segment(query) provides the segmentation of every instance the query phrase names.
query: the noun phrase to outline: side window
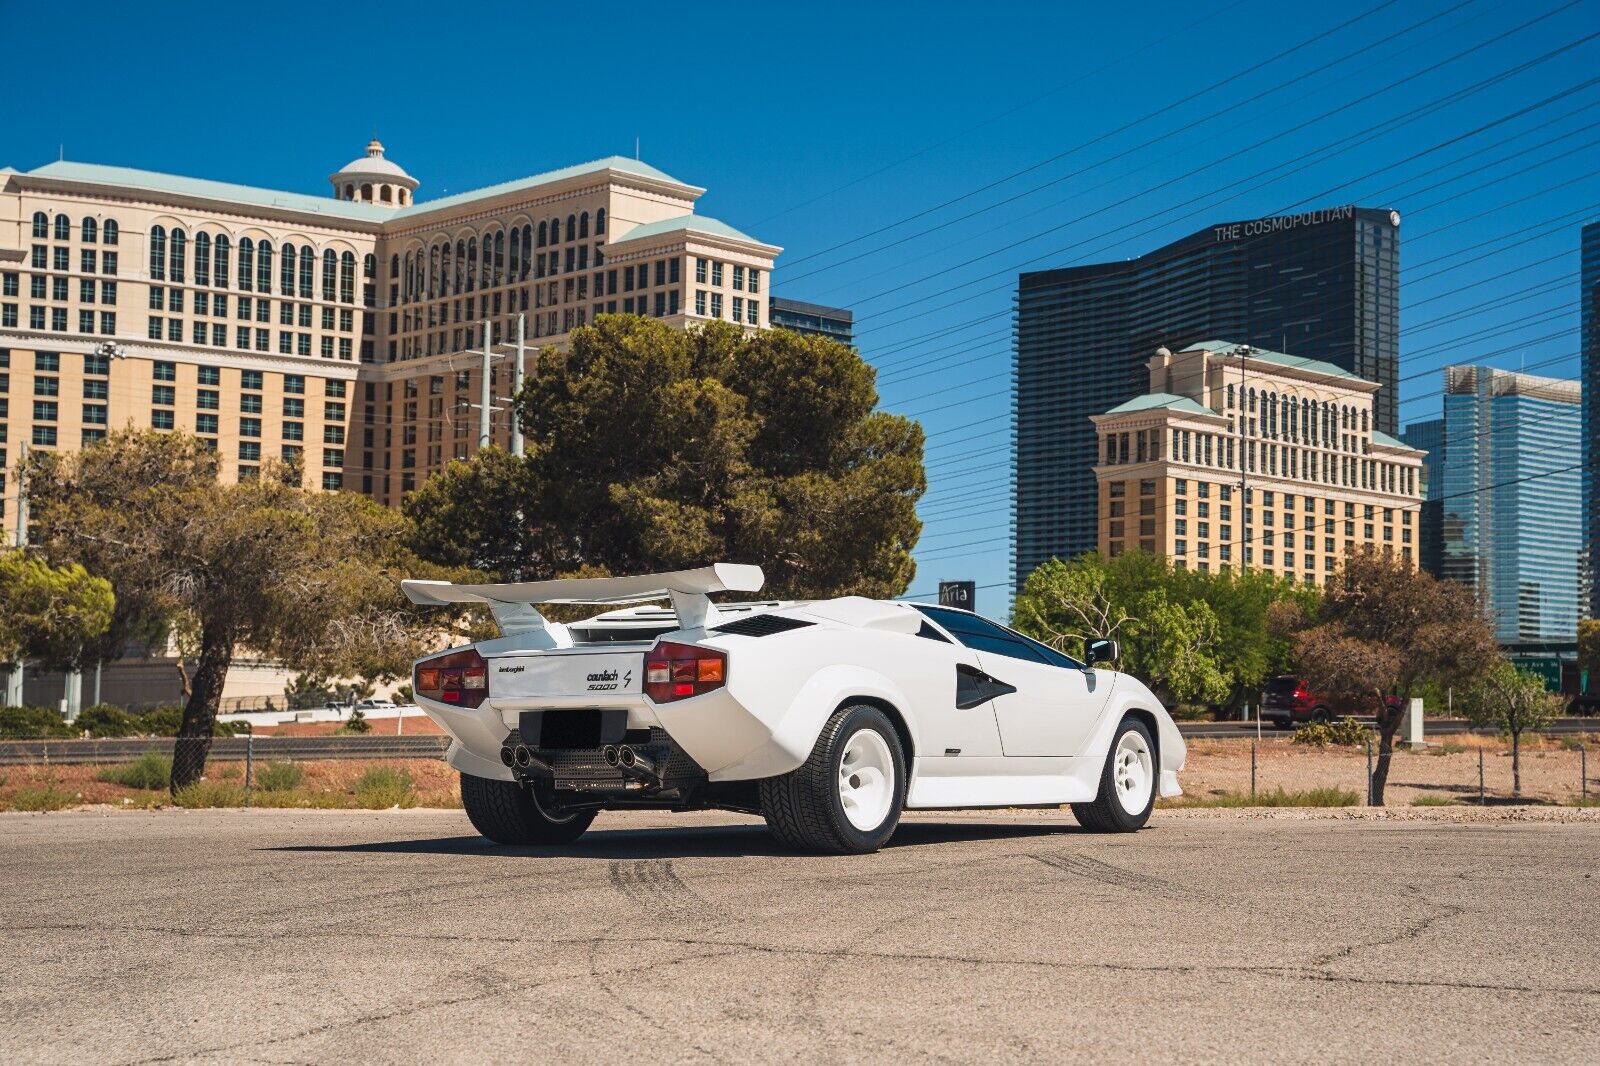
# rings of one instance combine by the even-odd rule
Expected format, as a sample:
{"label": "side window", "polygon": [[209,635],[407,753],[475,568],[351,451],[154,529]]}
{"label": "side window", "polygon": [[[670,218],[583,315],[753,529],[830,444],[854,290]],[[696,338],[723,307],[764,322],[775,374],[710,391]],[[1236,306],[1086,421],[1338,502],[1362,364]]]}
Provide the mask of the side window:
{"label": "side window", "polygon": [[920,637],[929,639],[945,643],[950,643],[947,639],[925,620],[923,620],[916,635]]}
{"label": "side window", "polygon": [[918,608],[937,621],[962,644],[979,652],[986,652],[1037,663],[1051,662],[1032,643],[996,624],[968,613],[935,608]]}

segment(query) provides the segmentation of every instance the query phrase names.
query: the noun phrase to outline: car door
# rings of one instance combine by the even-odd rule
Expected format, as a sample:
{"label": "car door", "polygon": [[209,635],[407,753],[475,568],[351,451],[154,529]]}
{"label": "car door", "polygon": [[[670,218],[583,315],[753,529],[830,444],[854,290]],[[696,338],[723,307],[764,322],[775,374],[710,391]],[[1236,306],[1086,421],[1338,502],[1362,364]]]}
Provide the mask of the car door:
{"label": "car door", "polygon": [[916,709],[925,757],[1001,756],[1003,752],[991,699],[994,692],[984,686],[984,675],[975,652],[924,622],[921,630],[897,656],[903,669],[901,683]]}
{"label": "car door", "polygon": [[976,653],[980,670],[995,686],[992,703],[1004,754],[1009,757],[1071,756],[1077,754],[1087,741],[1109,698],[1112,674],[1087,669],[1067,656],[971,613],[939,608],[922,608],[949,633]]}

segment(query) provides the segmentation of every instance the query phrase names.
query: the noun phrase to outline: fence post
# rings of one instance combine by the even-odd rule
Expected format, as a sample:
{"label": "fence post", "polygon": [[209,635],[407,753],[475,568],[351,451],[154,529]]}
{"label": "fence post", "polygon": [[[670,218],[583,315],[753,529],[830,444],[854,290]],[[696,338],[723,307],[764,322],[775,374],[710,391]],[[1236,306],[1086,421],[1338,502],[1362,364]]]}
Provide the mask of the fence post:
{"label": "fence post", "polygon": [[1251,745],[1251,796],[1253,800],[1256,797],[1257,791],[1257,742],[1253,737]]}
{"label": "fence post", "polygon": [[1486,801],[1484,779],[1484,758],[1483,749],[1480,747],[1478,751],[1480,806],[1485,805]]}
{"label": "fence post", "polygon": [[1366,806],[1373,806],[1373,756],[1370,732],[1365,738],[1365,743],[1367,763]]}
{"label": "fence post", "polygon": [[1588,795],[1587,784],[1586,753],[1586,746],[1580,744],[1579,748],[1580,754],[1580,762],[1581,802],[1586,804]]}
{"label": "fence post", "polygon": [[250,807],[253,776],[253,731],[246,734],[247,741],[246,748],[245,791],[244,803],[246,808]]}

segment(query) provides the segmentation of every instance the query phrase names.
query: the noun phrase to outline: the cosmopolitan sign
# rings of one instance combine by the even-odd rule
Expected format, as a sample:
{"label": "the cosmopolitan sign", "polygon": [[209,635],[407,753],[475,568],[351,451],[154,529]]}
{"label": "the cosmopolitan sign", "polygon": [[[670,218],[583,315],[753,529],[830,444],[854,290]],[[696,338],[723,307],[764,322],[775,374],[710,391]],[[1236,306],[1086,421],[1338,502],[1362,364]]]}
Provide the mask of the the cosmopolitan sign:
{"label": "the cosmopolitan sign", "polygon": [[1351,220],[1355,209],[1352,205],[1340,207],[1284,216],[1264,218],[1252,221],[1214,227],[1214,240],[1219,241],[1228,241],[1336,221]]}

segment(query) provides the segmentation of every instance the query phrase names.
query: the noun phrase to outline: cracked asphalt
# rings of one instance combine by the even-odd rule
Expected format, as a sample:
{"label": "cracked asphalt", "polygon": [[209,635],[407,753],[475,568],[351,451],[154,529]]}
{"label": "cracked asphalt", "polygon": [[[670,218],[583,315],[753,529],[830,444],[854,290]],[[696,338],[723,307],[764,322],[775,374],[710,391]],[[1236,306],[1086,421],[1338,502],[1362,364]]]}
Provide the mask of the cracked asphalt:
{"label": "cracked asphalt", "polygon": [[560,849],[497,849],[475,836],[460,811],[258,811],[102,811],[0,817],[0,1062],[401,1062],[519,1058],[556,1062],[644,1057],[654,1061],[894,1060],[1215,1061],[1596,1061],[1600,1056],[1600,823],[1242,819],[1158,811],[1150,829],[1133,836],[1091,836],[1054,811],[913,816],[884,853],[851,859],[785,855],[754,820],[728,815],[605,814],[578,844]]}

